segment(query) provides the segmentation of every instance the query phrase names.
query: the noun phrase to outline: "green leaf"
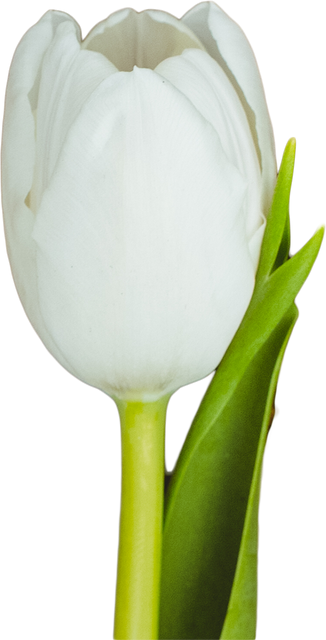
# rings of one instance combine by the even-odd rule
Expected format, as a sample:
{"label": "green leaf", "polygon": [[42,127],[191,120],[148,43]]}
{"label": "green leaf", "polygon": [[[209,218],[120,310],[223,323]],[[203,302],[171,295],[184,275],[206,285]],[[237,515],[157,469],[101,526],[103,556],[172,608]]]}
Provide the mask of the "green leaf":
{"label": "green leaf", "polygon": [[[265,380],[265,394],[260,389],[260,413],[259,420],[262,424],[257,448],[255,464],[252,477],[237,564],[231,592],[220,640],[234,640],[255,639],[259,622],[257,614],[260,609],[259,593],[258,586],[260,580],[258,558],[258,552],[260,544],[259,508],[262,504],[264,473],[264,467],[266,468],[268,452],[267,444],[269,439],[272,426],[271,419],[271,410],[284,361],[284,356],[299,316],[298,307],[293,303],[283,317],[282,321],[274,330],[264,346],[254,360],[245,377],[246,378],[259,373],[259,366],[264,372],[264,377],[269,379],[269,383]],[[277,359],[272,369],[272,363],[278,353]]]}
{"label": "green leaf", "polygon": [[291,140],[285,151],[265,234],[254,294],[242,324],[218,368],[195,417],[172,475],[169,479],[166,497],[162,569],[160,629],[160,639],[250,639],[255,637],[256,603],[257,526],[260,470],[267,428],[279,370],[287,341],[296,319],[294,300],[310,270],[318,252],[322,238],[322,229],[292,258],[288,259],[289,232],[288,207],[294,160],[294,144]]}
{"label": "green leaf", "polygon": [[288,258],[290,246],[289,201],[293,175],[296,145],[296,141],[293,137],[287,144],[283,156],[281,165],[269,215],[269,221],[264,236],[259,266],[257,272],[257,282],[263,276],[268,275]]}

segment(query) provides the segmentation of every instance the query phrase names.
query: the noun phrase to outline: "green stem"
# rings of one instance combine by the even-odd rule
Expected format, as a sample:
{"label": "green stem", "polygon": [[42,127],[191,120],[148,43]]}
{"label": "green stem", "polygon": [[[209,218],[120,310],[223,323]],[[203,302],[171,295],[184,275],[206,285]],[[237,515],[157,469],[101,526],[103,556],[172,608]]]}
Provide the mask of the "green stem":
{"label": "green stem", "polygon": [[115,640],[156,640],[158,636],[158,621],[162,534],[164,485],[164,456],[165,418],[168,399],[164,398],[152,403],[118,401],[121,426],[122,448],[122,482],[120,528],[114,635]]}

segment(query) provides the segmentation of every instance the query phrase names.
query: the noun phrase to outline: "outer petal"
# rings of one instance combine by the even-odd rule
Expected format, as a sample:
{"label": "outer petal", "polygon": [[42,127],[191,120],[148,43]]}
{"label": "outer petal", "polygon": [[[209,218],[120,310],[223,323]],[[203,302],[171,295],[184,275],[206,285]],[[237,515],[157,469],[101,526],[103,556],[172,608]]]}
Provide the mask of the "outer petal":
{"label": "outer petal", "polygon": [[7,248],[16,287],[24,308],[35,329],[54,356],[69,370],[74,373],[63,355],[53,341],[45,325],[39,309],[36,275],[36,254],[35,243],[32,238],[32,233],[35,219],[31,211],[25,204],[25,200],[31,188],[35,161],[35,127],[31,103],[35,96],[35,87],[38,83],[39,73],[45,53],[51,42],[56,28],[60,23],[73,20],[68,15],[58,12],[47,12],[40,21],[27,32],[17,47],[11,66],[7,88],[3,129],[2,160],[2,195]]}
{"label": "outer petal", "polygon": [[53,355],[70,371],[76,374],[48,332],[39,307],[36,266],[36,247],[32,236],[37,208],[45,185],[50,178],[60,149],[67,132],[83,103],[98,84],[114,70],[113,65],[99,54],[80,51],[80,34],[78,25],[69,15],[60,12],[50,11],[43,16],[40,21],[27,32],[17,47],[10,71],[7,88],[3,132],[2,161],[2,185],[3,205],[7,246],[15,284],[25,310],[35,329]]}
{"label": "outer petal", "polygon": [[216,132],[184,96],[167,81],[151,70],[135,68],[133,72],[115,74],[102,83],[88,101],[70,131],[38,213],[34,234],[37,245],[38,278],[43,316],[51,333],[80,378],[112,395],[142,399],[158,397],[207,374],[216,367],[234,334],[249,302],[254,284],[254,271],[248,249],[242,213],[246,185],[238,172],[226,158]]}
{"label": "outer petal", "polygon": [[[188,98],[205,119],[210,122],[220,137],[223,149],[227,157],[238,169],[248,185],[243,212],[246,222],[248,245],[256,232],[264,223],[264,218],[261,212],[261,173],[254,144],[246,116],[237,94],[221,67],[206,52],[188,49],[180,56],[167,59],[156,68],[156,72],[160,74],[167,79]],[[254,262],[256,267],[256,250],[254,256]]]}
{"label": "outer petal", "polygon": [[249,124],[260,155],[263,179],[262,205],[265,214],[268,213],[276,181],[276,161],[273,134],[261,79],[255,58],[249,42],[240,27],[232,20],[214,2],[203,2],[196,6],[185,15],[182,20],[190,27],[202,42],[208,52],[221,66],[237,91],[247,115]]}

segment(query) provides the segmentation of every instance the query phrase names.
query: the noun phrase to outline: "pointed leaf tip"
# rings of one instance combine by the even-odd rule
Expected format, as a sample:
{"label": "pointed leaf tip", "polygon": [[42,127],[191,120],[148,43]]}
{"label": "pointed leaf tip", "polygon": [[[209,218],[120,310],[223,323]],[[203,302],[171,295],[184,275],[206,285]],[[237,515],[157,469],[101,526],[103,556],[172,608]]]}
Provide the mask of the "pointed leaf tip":
{"label": "pointed leaf tip", "polygon": [[260,260],[257,272],[256,281],[258,285],[288,258],[290,243],[289,203],[294,167],[296,143],[295,138],[291,138],[286,145],[283,155],[271,206],[267,219],[267,223],[262,246]]}

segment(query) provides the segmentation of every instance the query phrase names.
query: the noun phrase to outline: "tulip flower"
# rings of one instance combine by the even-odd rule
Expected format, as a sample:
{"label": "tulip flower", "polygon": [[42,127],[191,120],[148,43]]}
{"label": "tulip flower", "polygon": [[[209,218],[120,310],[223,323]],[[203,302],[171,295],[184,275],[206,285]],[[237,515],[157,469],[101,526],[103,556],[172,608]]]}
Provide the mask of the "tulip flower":
{"label": "tulip flower", "polygon": [[[16,287],[28,317],[48,350],[71,374],[115,398],[121,415],[123,448],[123,481],[116,624],[116,638],[156,638],[157,629],[157,597],[159,580],[164,458],[164,416],[168,399],[176,389],[207,375],[218,366],[241,322],[253,293],[264,228],[276,180],[276,166],[272,130],[258,68],[248,41],[239,27],[215,4],[204,1],[179,20],[162,11],[119,11],[94,27],[83,41],[75,19],[64,13],[50,10],[21,40],[14,57],[8,81],[3,134],[3,203],[8,251]],[[132,546],[142,548],[136,558]]]}
{"label": "tulip flower", "polygon": [[218,365],[240,323],[251,298],[265,222],[275,183],[276,169],[272,131],[258,69],[250,47],[242,31],[214,3],[202,3],[179,20],[163,12],[122,10],[97,25],[82,42],[77,22],[64,13],[50,11],[22,38],[13,60],[7,90],[3,144],[3,199],[8,249],[15,282],[27,315],[48,349],[65,368],[85,382],[121,399],[155,400],[211,373]]}

